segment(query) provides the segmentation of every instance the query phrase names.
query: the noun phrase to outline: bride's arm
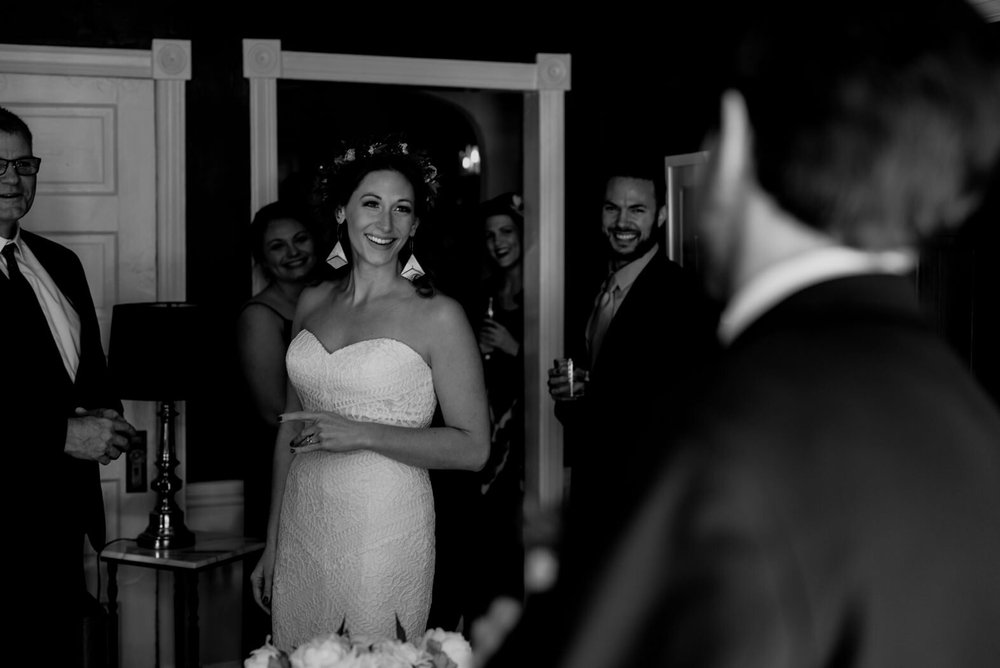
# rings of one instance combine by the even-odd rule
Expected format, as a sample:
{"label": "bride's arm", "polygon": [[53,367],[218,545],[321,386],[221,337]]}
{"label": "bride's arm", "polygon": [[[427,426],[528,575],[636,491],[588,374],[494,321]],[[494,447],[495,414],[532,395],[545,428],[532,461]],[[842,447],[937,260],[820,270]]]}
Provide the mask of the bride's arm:
{"label": "bride's arm", "polygon": [[312,437],[313,445],[296,446],[296,453],[320,449],[339,451],[368,449],[404,463],[429,469],[461,469],[479,471],[485,463],[489,452],[489,420],[482,364],[476,339],[461,307],[452,299],[440,295],[428,304],[428,319],[419,326],[424,330],[419,338],[426,341],[433,382],[445,426],[417,429],[354,421],[333,413],[298,413],[282,416],[296,424],[303,424],[302,438]]}

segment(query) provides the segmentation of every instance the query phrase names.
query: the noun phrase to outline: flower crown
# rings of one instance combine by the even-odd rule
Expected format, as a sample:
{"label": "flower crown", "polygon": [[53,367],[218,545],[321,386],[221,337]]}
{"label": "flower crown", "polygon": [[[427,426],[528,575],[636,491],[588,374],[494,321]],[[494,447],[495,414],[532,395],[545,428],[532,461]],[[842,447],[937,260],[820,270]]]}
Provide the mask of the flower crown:
{"label": "flower crown", "polygon": [[407,158],[417,168],[426,189],[426,208],[431,209],[440,187],[439,172],[425,152],[411,147],[409,143],[399,136],[356,143],[344,142],[339,153],[333,158],[332,167],[335,174],[342,174],[356,163],[380,156],[398,156]]}

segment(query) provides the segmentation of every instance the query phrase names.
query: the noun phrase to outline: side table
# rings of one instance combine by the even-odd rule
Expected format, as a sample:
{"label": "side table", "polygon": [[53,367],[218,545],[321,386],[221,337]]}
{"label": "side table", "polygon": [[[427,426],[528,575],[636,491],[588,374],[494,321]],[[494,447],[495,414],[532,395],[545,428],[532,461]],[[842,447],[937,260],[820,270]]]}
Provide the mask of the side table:
{"label": "side table", "polygon": [[100,559],[107,563],[108,577],[107,591],[110,628],[110,665],[114,668],[119,666],[117,583],[118,564],[170,571],[174,574],[175,661],[178,668],[195,668],[199,666],[198,572],[242,559],[262,551],[265,545],[263,541],[244,537],[213,533],[195,532],[196,540],[194,545],[186,548],[160,551],[140,547],[133,543],[123,543],[111,546],[101,552]]}

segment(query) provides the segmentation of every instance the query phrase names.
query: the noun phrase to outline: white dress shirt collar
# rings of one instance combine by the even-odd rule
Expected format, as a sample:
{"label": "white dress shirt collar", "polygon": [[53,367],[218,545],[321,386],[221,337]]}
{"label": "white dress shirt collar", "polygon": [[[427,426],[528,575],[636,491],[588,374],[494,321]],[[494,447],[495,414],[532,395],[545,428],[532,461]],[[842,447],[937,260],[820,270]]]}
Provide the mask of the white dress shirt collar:
{"label": "white dress shirt collar", "polygon": [[649,263],[655,255],[659,248],[659,244],[655,244],[649,250],[640,257],[623,266],[616,271],[611,272],[614,283],[622,294],[626,293],[639,275]]}
{"label": "white dress shirt collar", "polygon": [[723,345],[728,345],[752,323],[782,300],[807,287],[835,278],[874,273],[905,274],[915,266],[916,258],[912,251],[898,250],[877,252],[863,251],[843,246],[828,246],[801,254],[768,267],[740,287],[729,301],[721,316],[717,335]]}

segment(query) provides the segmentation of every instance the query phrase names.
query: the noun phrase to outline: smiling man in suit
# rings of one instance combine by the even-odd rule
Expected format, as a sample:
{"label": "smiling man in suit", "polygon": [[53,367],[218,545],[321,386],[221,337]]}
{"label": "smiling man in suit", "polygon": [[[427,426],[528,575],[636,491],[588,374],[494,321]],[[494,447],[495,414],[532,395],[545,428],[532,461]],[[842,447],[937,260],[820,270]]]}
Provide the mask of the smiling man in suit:
{"label": "smiling man in suit", "polygon": [[689,389],[691,379],[699,374],[715,352],[714,313],[694,273],[668,258],[664,242],[664,225],[667,218],[663,158],[649,150],[619,150],[603,166],[600,232],[606,244],[606,271],[581,338],[586,358],[576,362],[572,395],[566,373],[561,366],[549,371],[548,385],[557,416],[567,427],[567,457],[571,462],[569,513],[586,515],[588,524],[594,520],[592,513],[608,510],[610,497],[629,489],[624,480],[643,459],[644,448],[635,440],[635,429],[651,411],[670,410]]}
{"label": "smiling man in suit", "polygon": [[[529,651],[542,665],[553,642],[571,624],[587,582],[601,568],[634,502],[652,463],[658,459],[663,444],[639,438],[648,421],[654,417],[668,423],[681,417],[689,392],[717,355],[714,306],[704,293],[696,274],[667,258],[664,240],[666,209],[664,159],[653,151],[622,149],[602,165],[600,231],[607,249],[606,276],[596,298],[583,338],[587,357],[575,371],[572,397],[567,376],[561,367],[550,371],[548,385],[557,416],[566,427],[566,447],[572,470],[568,499],[558,521],[561,534],[555,550],[559,573],[550,590],[534,594],[524,606],[524,617],[496,660],[502,665],[517,665]],[[510,601],[502,601],[499,610],[510,610]],[[489,628],[489,621],[476,628]]]}
{"label": "smiling man in suit", "polygon": [[602,166],[603,190],[599,230],[606,244],[606,275],[599,289],[582,338],[587,356],[576,370],[572,398],[565,373],[551,369],[548,384],[558,418],[566,425],[566,447],[571,473],[560,568],[576,571],[583,579],[603,557],[602,548],[590,539],[591,528],[597,524],[610,534],[620,524],[621,510],[632,502],[632,495],[655,450],[638,438],[650,415],[657,414],[668,420],[681,411],[686,394],[716,354],[715,314],[694,272],[667,258],[664,229],[667,218],[664,159],[646,148],[617,150]]}
{"label": "smiling man in suit", "polygon": [[31,131],[19,116],[0,107],[0,298],[5,376],[0,423],[8,456],[25,456],[35,489],[23,492],[32,502],[22,510],[7,509],[7,533],[16,539],[30,570],[21,578],[16,570],[9,571],[10,599],[20,613],[8,617],[8,632],[19,646],[32,646],[32,640],[47,639],[44,657],[62,665],[75,666],[83,663],[82,622],[88,597],[85,586],[83,566],[84,535],[99,550],[105,541],[104,509],[98,467],[120,457],[136,431],[121,415],[121,403],[111,390],[94,305],[81,263],[69,249],[21,228],[20,221],[32,207],[41,160],[33,155]]}

